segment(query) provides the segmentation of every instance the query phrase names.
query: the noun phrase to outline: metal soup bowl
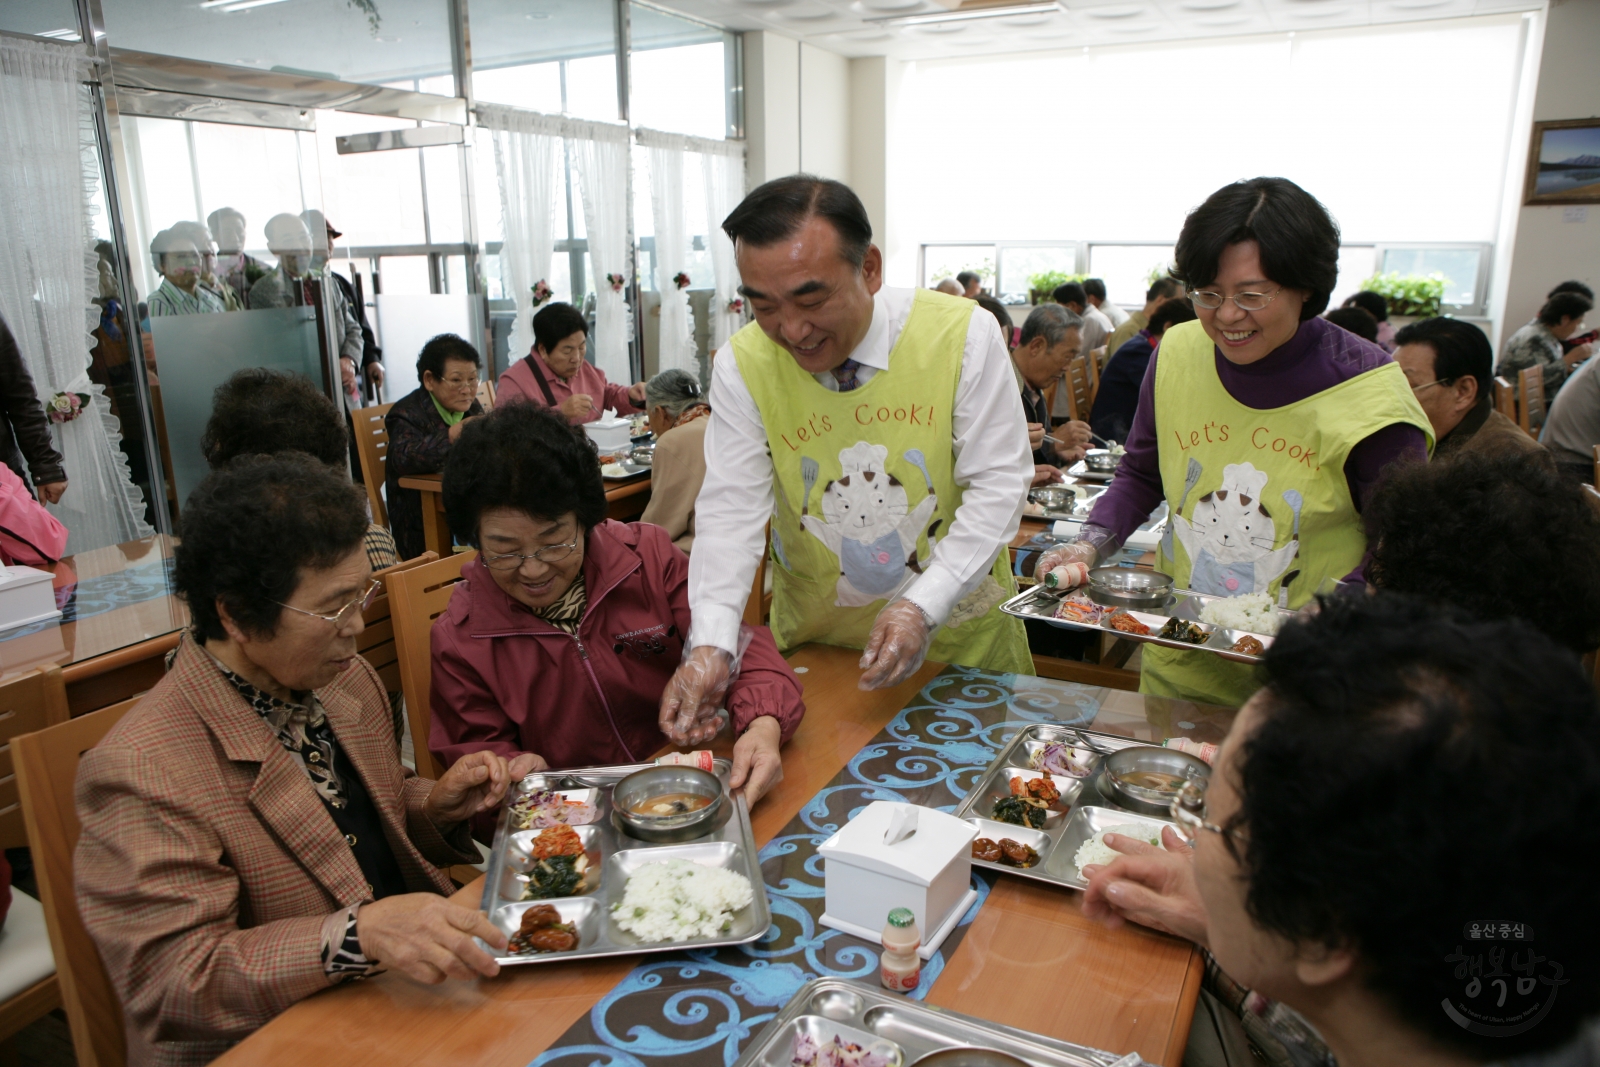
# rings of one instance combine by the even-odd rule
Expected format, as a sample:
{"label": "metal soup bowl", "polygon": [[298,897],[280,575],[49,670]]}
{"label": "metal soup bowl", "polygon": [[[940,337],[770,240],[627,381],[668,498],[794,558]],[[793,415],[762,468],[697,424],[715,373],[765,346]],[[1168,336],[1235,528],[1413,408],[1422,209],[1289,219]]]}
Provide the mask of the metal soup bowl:
{"label": "metal soup bowl", "polygon": [[[1168,815],[1171,803],[1181,790],[1184,783],[1191,779],[1209,780],[1211,766],[1197,757],[1179,750],[1153,746],[1136,746],[1119,750],[1105,757],[1097,784],[1103,795],[1117,804],[1138,812],[1164,817]],[[1177,776],[1181,780],[1170,789],[1157,789],[1127,781],[1125,776],[1135,772],[1158,772]]]}
{"label": "metal soup bowl", "polygon": [[1113,472],[1120,464],[1123,455],[1114,453],[1107,449],[1093,449],[1086,452],[1084,459],[1087,468],[1092,471],[1103,473]]}
{"label": "metal soup bowl", "polygon": [[[620,780],[613,789],[612,804],[615,817],[621,829],[630,836],[646,841],[663,842],[690,840],[708,833],[726,799],[722,781],[714,774],[688,766],[657,766],[635,772]],[[677,815],[655,816],[635,814],[632,808],[650,799],[674,793],[688,793],[706,797],[710,802],[699,810]]]}
{"label": "metal soup bowl", "polygon": [[649,467],[653,465],[653,457],[656,446],[654,441],[634,446],[631,452],[631,461],[635,464],[642,466]]}
{"label": "metal soup bowl", "polygon": [[1089,571],[1089,594],[1091,599],[1106,606],[1130,608],[1162,608],[1172,596],[1173,579],[1165,573],[1149,569],[1106,566]]}
{"label": "metal soup bowl", "polygon": [[1059,485],[1046,485],[1032,490],[1031,497],[1034,502],[1043,508],[1050,511],[1059,511],[1065,508],[1074,500],[1075,496],[1067,487]]}

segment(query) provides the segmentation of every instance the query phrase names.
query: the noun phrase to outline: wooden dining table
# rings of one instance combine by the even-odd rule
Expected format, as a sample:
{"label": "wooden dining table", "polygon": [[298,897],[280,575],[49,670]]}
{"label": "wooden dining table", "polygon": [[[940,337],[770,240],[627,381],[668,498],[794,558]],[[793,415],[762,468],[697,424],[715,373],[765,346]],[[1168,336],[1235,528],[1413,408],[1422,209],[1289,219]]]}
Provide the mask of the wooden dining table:
{"label": "wooden dining table", "polygon": [[[443,556],[451,551],[454,539],[445,514],[442,496],[442,473],[401,476],[397,482],[400,487],[419,491],[422,495],[423,524],[426,548]],[[650,500],[651,476],[647,473],[629,479],[606,482],[607,517],[624,522],[637,520]]]}
{"label": "wooden dining table", "polygon": [[[1177,1067],[1182,1060],[1203,972],[1200,954],[1190,942],[1129,925],[1112,932],[1085,918],[1075,891],[1000,875],[967,934],[932,987],[927,1003],[1103,1050],[1138,1051],[1147,1062]],[[641,959],[622,957],[507,968],[496,978],[427,986],[396,972],[330,989],[290,1008],[217,1061],[220,1067],[273,1067],[300,1059],[335,1035],[345,1067],[400,1067],[468,1063],[481,1067],[525,1067],[617,986]],[[942,669],[932,662],[894,690],[859,691],[858,652],[823,646],[804,646],[788,656],[804,684],[808,714],[784,752],[783,778],[756,806],[751,818],[757,843],[767,842]],[[1061,691],[1080,707],[1092,707],[1094,730],[1155,741],[1175,735],[1220,741],[1234,712],[1113,690],[1079,686]],[[453,900],[475,909],[482,897],[482,877],[458,891]],[[722,1067],[721,1052],[707,1052],[706,1067]]]}

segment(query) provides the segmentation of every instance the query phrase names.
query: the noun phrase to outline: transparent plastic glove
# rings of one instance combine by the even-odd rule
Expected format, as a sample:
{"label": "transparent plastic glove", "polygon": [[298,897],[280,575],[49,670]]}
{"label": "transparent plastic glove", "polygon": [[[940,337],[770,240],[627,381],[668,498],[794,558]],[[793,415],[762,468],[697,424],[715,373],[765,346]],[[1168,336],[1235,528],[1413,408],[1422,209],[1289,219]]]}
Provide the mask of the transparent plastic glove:
{"label": "transparent plastic glove", "polygon": [[698,745],[710,740],[727,724],[728,716],[722,705],[729,687],[738,674],[742,658],[754,635],[748,627],[741,627],[736,656],[716,646],[703,645],[685,649],[682,663],[664,690],[658,717],[658,724],[663,733],[676,745],[683,747]]}
{"label": "transparent plastic glove", "polygon": [[1075,579],[1068,584],[1060,582],[1055,588],[1072,588],[1087,581],[1087,571],[1093,567],[1099,554],[1097,548],[1091,543],[1079,541],[1067,544],[1054,546],[1043,553],[1035,569],[1035,575],[1042,583],[1049,573],[1060,568],[1067,568],[1068,574],[1058,575],[1059,578]]}
{"label": "transparent plastic glove", "polygon": [[864,671],[858,683],[860,689],[869,690],[893,687],[914,673],[924,662],[935,626],[918,605],[908,599],[902,598],[887,605],[876,618],[859,662],[860,668]]}

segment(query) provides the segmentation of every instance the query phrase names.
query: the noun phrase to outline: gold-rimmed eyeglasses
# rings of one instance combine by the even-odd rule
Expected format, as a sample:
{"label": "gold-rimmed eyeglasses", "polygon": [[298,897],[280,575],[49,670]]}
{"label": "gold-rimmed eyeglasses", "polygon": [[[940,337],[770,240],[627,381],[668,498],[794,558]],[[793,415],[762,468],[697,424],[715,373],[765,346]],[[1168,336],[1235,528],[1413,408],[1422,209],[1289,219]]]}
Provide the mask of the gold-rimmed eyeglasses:
{"label": "gold-rimmed eyeglasses", "polygon": [[1192,302],[1195,306],[1209,310],[1219,309],[1226,300],[1230,299],[1240,309],[1246,311],[1259,311],[1265,309],[1283,289],[1279,288],[1270,293],[1252,292],[1240,292],[1227,297],[1218,292],[1202,290],[1191,291],[1189,295]]}
{"label": "gold-rimmed eyeglasses", "polygon": [[273,602],[286,609],[304,615],[320,619],[333,624],[336,630],[342,631],[348,627],[358,613],[365,611],[372,603],[383,584],[380,579],[373,579],[363,594],[343,606],[335,614],[327,615],[299,608],[280,602]]}
{"label": "gold-rimmed eyeglasses", "polygon": [[1175,824],[1175,831],[1192,847],[1203,830],[1244,840],[1244,836],[1240,831],[1227,828],[1206,820],[1205,781],[1197,779],[1187,780],[1170,804],[1169,813]]}
{"label": "gold-rimmed eyeglasses", "polygon": [[1411,387],[1415,393],[1419,393],[1427,388],[1438,385],[1445,384],[1453,381],[1454,379],[1441,378],[1428,383],[1417,385],[1412,385]]}
{"label": "gold-rimmed eyeglasses", "polygon": [[576,532],[571,542],[544,546],[527,555],[512,553],[483,556],[482,561],[487,568],[502,571],[520,569],[526,561],[532,559],[544,563],[554,563],[566,558],[577,548],[581,534]]}

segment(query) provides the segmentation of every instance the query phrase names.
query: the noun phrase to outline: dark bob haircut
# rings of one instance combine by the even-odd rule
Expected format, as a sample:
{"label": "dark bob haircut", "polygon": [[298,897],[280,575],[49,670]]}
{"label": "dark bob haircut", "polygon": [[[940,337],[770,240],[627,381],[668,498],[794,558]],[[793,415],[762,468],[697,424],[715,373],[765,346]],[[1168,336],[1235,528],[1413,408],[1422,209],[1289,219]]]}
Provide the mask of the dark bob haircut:
{"label": "dark bob haircut", "polygon": [[1485,618],[1517,617],[1545,633],[1548,640],[1583,654],[1600,646],[1600,520],[1579,489],[1551,470],[1546,453],[1492,455],[1460,454],[1445,460],[1392,469],[1362,511],[1371,553],[1364,573],[1375,587],[1406,593],[1436,604],[1451,604]]}
{"label": "dark bob haircut", "polygon": [[1558,293],[1548,299],[1538,313],[1538,320],[1547,327],[1559,326],[1563,318],[1579,319],[1595,307],[1593,300],[1579,293],[1567,291]]}
{"label": "dark bob haircut", "polygon": [[1169,299],[1150,314],[1147,329],[1153,334],[1163,333],[1172,326],[1197,319],[1196,313],[1187,300]]}
{"label": "dark bob haircut", "polygon": [[1368,312],[1378,322],[1388,321],[1388,299],[1381,294],[1368,290],[1363,290],[1349,296],[1344,302],[1343,307],[1358,307]]}
{"label": "dark bob haircut", "polygon": [[[1223,842],[1242,862],[1248,911],[1259,925],[1297,943],[1351,948],[1358,956],[1355,975],[1408,1029],[1475,1061],[1499,1061],[1564,1044],[1600,1005],[1600,925],[1593,922],[1593,880],[1576,874],[1572,858],[1600,852],[1600,706],[1576,659],[1528,626],[1512,621],[1482,621],[1392,594],[1328,597],[1317,615],[1286,624],[1263,659],[1265,690],[1256,698],[1261,718],[1230,761],[1241,805]],[[1477,957],[1484,979],[1479,1005],[1496,1005],[1496,986],[1484,957],[1489,946],[1468,939],[1467,924],[1491,917],[1527,927],[1534,942],[1506,947],[1505,966],[1535,961],[1540,979],[1565,978],[1561,990],[1535,984],[1552,1004],[1537,1027],[1483,1035],[1459,1026],[1441,1007],[1466,995],[1468,959]]]}
{"label": "dark bob haircut", "polygon": [[430,372],[436,380],[443,380],[446,361],[457,360],[471,363],[476,367],[481,367],[482,363],[479,353],[469,342],[457,335],[448,333],[434,336],[420,350],[416,364],[419,380],[424,372]]}
{"label": "dark bob haircut", "polygon": [[1358,306],[1345,306],[1325,313],[1324,318],[1335,325],[1369,342],[1375,343],[1378,335],[1378,323],[1368,311]]}
{"label": "dark bob haircut", "polygon": [[1593,301],[1595,295],[1593,289],[1584,282],[1577,280],[1567,280],[1556,285],[1547,295],[1547,299],[1563,292],[1574,292]]}
{"label": "dark bob haircut", "polygon": [[236,623],[249,634],[271,637],[275,633],[283,608],[301,582],[301,570],[330,568],[361,549],[368,526],[365,495],[346,477],[300,452],[271,456],[246,456],[211,474],[192,492],[182,511],[179,543],[175,551],[173,584],[188,606],[200,640],[227,638],[216,606],[220,600]]}
{"label": "dark bob haircut", "polygon": [[512,402],[468,423],[450,450],[444,467],[442,493],[448,521],[456,538],[477,547],[479,518],[486,509],[509,508],[540,518],[555,519],[571,511],[586,531],[606,519],[606,498],[597,455],[581,427],[571,426],[563,415],[545,406]]}
{"label": "dark bob haircut", "polygon": [[1462,377],[1470,376],[1476,380],[1479,398],[1492,396],[1493,350],[1488,338],[1479,328],[1459,320],[1442,316],[1420,320],[1402,327],[1393,338],[1397,347],[1411,344],[1427,344],[1435,353],[1433,364],[1435,378],[1449,384]]}
{"label": "dark bob haircut", "polygon": [[587,334],[587,323],[582,313],[570,303],[555,302],[547,305],[533,316],[532,323],[536,344],[544,354],[551,352],[563,341],[575,334]]}
{"label": "dark bob haircut", "polygon": [[1075,282],[1068,282],[1056,288],[1052,294],[1053,302],[1063,305],[1076,303],[1088,307],[1087,295],[1083,285]]}
{"label": "dark bob haircut", "polygon": [[723,230],[735,244],[742,242],[756,248],[768,247],[791,236],[814,216],[828,220],[838,234],[841,255],[858,270],[862,267],[872,239],[872,228],[865,207],[853,190],[841,182],[801,173],[771,180],[752,190],[722,223]]}
{"label": "dark bob haircut", "polygon": [[1191,291],[1204,288],[1216,281],[1221,255],[1229,245],[1255,240],[1267,279],[1281,286],[1308,293],[1300,317],[1303,322],[1324,312],[1338,276],[1339,228],[1324,206],[1298,185],[1284,178],[1261,177],[1224,186],[1189,214],[1180,233],[1174,253],[1173,275]]}
{"label": "dark bob haircut", "polygon": [[238,371],[214,391],[212,412],[201,437],[201,450],[208,464],[215,469],[242,455],[302,452],[343,471],[348,461],[348,440],[344,417],[334,403],[303,376],[266,368],[250,368]]}

